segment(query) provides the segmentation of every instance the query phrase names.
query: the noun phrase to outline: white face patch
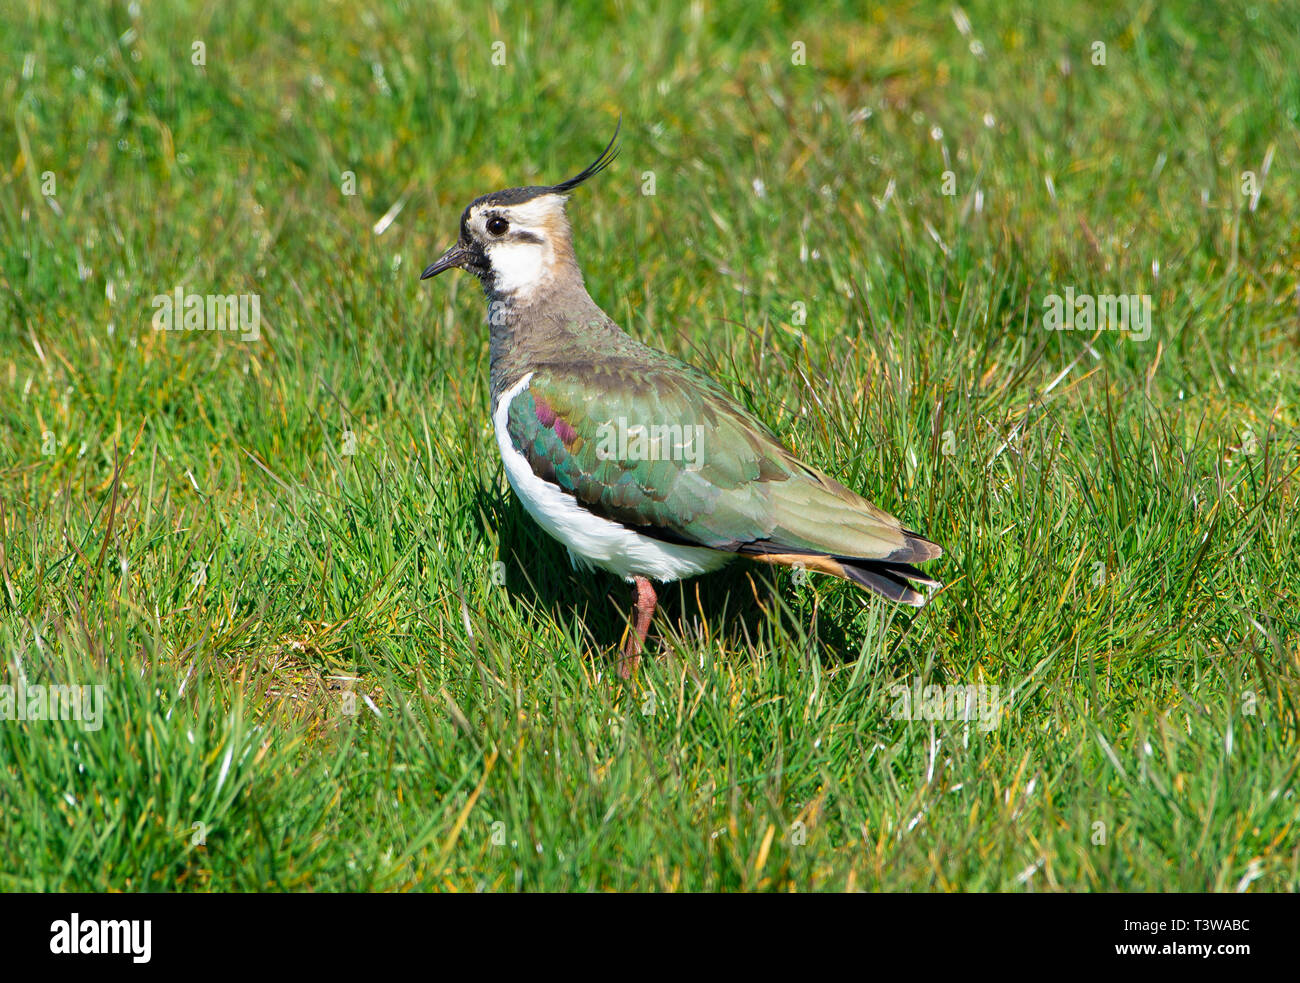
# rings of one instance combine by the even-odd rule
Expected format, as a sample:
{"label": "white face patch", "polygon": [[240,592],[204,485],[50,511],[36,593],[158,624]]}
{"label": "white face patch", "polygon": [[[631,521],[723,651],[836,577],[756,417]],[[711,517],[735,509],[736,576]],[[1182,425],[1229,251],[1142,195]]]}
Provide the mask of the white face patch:
{"label": "white face patch", "polygon": [[[472,212],[467,223],[473,235],[483,245],[495,276],[494,286],[497,293],[512,294],[522,300],[555,277],[557,263],[556,239],[563,239],[567,248],[568,225],[564,213],[565,196],[555,194],[544,194],[517,205],[483,205]],[[509,224],[509,230],[500,237],[492,235],[487,228],[488,219],[495,217],[504,218]]]}
{"label": "white face patch", "polygon": [[545,243],[503,241],[488,245],[487,250],[492,268],[495,274],[495,288],[500,293],[517,293],[527,297],[540,285],[550,279],[552,260],[550,246]]}

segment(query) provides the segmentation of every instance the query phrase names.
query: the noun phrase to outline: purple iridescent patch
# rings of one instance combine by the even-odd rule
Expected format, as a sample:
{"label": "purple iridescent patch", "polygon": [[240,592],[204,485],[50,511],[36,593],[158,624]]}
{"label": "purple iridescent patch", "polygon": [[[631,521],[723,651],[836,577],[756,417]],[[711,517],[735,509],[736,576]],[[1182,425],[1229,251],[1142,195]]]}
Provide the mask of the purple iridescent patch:
{"label": "purple iridescent patch", "polygon": [[556,410],[540,395],[533,395],[534,403],[537,419],[543,426],[552,430],[566,446],[571,444],[578,436],[577,431],[557,414]]}
{"label": "purple iridescent patch", "polygon": [[553,429],[556,434],[566,446],[571,444],[578,436],[577,431],[564,420],[557,417]]}
{"label": "purple iridescent patch", "polygon": [[544,427],[551,428],[557,419],[557,415],[555,411],[543,397],[535,395],[534,400],[536,415],[539,421]]}

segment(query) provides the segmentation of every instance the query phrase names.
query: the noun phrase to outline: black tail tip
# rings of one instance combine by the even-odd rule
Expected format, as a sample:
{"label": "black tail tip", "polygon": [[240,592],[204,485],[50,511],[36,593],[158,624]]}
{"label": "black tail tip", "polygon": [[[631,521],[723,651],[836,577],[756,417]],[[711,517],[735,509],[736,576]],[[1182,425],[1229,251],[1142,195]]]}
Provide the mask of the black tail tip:
{"label": "black tail tip", "polygon": [[928,576],[909,564],[886,561],[848,561],[840,559],[848,580],[865,589],[894,602],[920,608],[930,599],[930,594],[919,591],[912,584],[920,584],[938,591],[943,586],[941,582]]}

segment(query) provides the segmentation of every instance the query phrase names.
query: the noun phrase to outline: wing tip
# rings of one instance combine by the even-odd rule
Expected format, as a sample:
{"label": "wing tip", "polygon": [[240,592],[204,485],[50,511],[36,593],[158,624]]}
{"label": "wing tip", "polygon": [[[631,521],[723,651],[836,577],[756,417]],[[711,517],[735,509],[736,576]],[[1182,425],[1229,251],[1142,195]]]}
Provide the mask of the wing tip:
{"label": "wing tip", "polygon": [[905,540],[904,545],[897,550],[889,557],[889,561],[899,561],[905,563],[918,563],[940,558],[945,550],[937,544],[916,532],[902,527],[901,532]]}

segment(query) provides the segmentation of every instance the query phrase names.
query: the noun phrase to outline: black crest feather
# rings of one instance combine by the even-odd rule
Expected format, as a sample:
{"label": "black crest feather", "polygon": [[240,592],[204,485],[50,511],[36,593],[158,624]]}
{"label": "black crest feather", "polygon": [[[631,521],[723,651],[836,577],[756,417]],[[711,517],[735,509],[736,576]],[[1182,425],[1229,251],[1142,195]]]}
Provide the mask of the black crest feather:
{"label": "black crest feather", "polygon": [[476,206],[485,205],[516,205],[545,194],[566,194],[596,174],[608,167],[618,155],[619,149],[616,145],[621,127],[621,114],[613,137],[599,157],[580,173],[558,184],[551,186],[531,186],[506,189],[481,196],[473,201],[462,216],[462,227],[467,222],[470,211]]}
{"label": "black crest feather", "polygon": [[572,191],[584,182],[608,167],[618,155],[620,149],[616,146],[621,128],[621,114],[615,127],[615,132],[609,143],[598,157],[580,173],[560,183],[553,186],[548,190],[553,193],[566,193]]}

